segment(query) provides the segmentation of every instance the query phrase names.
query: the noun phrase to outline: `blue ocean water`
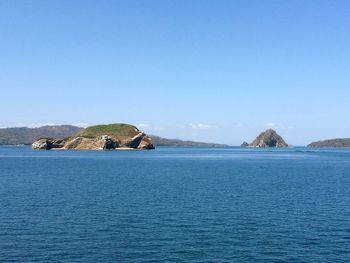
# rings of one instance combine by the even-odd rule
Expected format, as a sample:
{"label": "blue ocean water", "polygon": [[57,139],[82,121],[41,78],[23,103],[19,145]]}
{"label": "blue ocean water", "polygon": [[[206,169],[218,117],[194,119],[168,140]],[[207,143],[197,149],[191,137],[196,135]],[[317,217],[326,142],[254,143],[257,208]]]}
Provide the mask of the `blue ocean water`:
{"label": "blue ocean water", "polygon": [[121,151],[99,152],[63,151],[34,151],[27,147],[0,147],[0,262],[350,262],[350,150],[293,148],[287,149],[246,149],[234,148],[212,149],[188,148],[159,148],[153,151]]}

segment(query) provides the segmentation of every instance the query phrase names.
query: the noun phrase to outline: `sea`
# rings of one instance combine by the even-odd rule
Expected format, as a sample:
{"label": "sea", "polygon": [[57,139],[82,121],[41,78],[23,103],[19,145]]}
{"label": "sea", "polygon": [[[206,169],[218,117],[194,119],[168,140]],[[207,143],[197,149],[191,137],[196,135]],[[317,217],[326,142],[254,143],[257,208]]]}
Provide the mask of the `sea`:
{"label": "sea", "polygon": [[159,147],[153,151],[35,151],[27,146],[1,146],[0,151],[0,262],[319,262],[350,262],[350,149],[319,149],[298,147],[283,149],[220,148],[173,148]]}

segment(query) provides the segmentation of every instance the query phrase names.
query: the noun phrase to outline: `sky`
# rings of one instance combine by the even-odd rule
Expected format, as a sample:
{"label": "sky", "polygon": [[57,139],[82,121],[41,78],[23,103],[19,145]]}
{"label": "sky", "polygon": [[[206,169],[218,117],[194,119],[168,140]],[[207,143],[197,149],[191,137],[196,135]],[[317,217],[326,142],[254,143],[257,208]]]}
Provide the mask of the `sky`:
{"label": "sky", "polygon": [[245,141],[251,142],[262,130],[273,128],[291,145],[304,145],[316,140],[340,137],[350,137],[350,1],[331,0],[327,1],[231,0],[153,0],[52,1],[0,0],[0,127],[30,126],[34,127],[46,124],[73,124],[83,126],[107,123],[132,123],[147,133],[167,137],[238,145]]}

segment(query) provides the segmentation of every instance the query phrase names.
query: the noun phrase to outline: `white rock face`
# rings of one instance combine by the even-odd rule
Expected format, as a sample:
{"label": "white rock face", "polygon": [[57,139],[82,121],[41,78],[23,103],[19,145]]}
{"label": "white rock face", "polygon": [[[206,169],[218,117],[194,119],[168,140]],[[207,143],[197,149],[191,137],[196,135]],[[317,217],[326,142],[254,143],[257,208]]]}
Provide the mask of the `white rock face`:
{"label": "white rock face", "polygon": [[41,139],[37,141],[35,141],[32,145],[32,149],[48,149],[48,146],[47,139]]}

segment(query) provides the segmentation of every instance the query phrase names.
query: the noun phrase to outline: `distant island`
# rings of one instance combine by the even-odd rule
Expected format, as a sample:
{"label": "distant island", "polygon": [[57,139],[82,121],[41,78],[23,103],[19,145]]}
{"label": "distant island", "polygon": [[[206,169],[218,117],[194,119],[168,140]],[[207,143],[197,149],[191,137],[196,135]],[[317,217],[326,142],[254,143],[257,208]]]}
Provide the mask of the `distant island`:
{"label": "distant island", "polygon": [[339,138],[335,139],[330,139],[313,142],[306,146],[309,147],[350,147],[350,138]]}
{"label": "distant island", "polygon": [[288,147],[288,145],[280,135],[278,135],[276,131],[272,129],[269,129],[259,134],[252,143],[248,144],[247,142],[243,142],[241,146],[242,147]]}
{"label": "distant island", "polygon": [[127,124],[110,124],[108,125],[98,125],[79,130],[75,135],[63,139],[55,138],[43,138],[33,142],[32,147],[33,149],[46,150],[54,149],[71,150],[105,150],[128,149],[154,149],[151,138],[134,126]]}
{"label": "distant island", "polygon": [[[31,145],[35,141],[42,138],[49,138],[64,139],[75,135],[79,131],[84,128],[70,125],[53,125],[51,126],[46,126],[35,128],[22,127],[4,128],[0,128],[0,145]],[[164,138],[154,135],[147,135],[151,138],[153,146],[180,147],[230,147],[225,144],[210,143],[193,141],[182,140],[178,139],[170,139]]]}
{"label": "distant island", "polygon": [[202,142],[192,141],[186,141],[178,139],[168,139],[153,135],[150,135],[150,137],[155,145],[158,146],[178,147],[204,147],[215,148],[226,147],[230,147],[230,146],[225,144],[211,143]]}

